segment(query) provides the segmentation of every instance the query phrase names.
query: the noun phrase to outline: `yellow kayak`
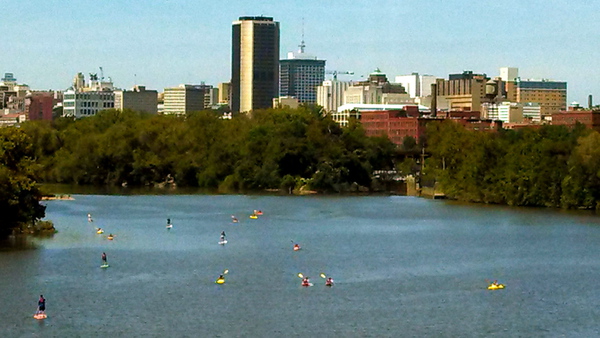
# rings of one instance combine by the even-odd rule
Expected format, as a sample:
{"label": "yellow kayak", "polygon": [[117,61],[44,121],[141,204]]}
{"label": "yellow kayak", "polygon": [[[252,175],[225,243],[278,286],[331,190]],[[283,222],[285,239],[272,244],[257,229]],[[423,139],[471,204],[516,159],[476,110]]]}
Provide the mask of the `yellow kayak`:
{"label": "yellow kayak", "polygon": [[112,236],[108,236],[107,238],[108,240],[112,240],[115,238]]}
{"label": "yellow kayak", "polygon": [[259,217],[256,215],[250,215],[249,218],[253,219],[257,219]]}
{"label": "yellow kayak", "polygon": [[502,284],[492,284],[488,286],[488,290],[492,290],[503,289],[506,287]]}
{"label": "yellow kayak", "polygon": [[216,280],[215,283],[219,284],[223,284],[225,283],[225,279],[222,279],[220,278]]}
{"label": "yellow kayak", "polygon": [[97,234],[102,234],[105,232],[101,229],[99,229],[98,231],[97,229]]}

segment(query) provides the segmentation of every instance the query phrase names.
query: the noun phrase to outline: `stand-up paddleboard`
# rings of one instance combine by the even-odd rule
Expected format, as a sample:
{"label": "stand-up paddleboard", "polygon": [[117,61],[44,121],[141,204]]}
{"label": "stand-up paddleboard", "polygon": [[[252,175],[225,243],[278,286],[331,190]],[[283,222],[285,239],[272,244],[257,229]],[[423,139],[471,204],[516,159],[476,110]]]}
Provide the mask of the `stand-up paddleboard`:
{"label": "stand-up paddleboard", "polygon": [[40,320],[48,318],[46,317],[48,316],[44,313],[38,313],[33,315],[33,318]]}
{"label": "stand-up paddleboard", "polygon": [[107,268],[111,265],[107,264],[104,264],[99,267],[103,268]]}
{"label": "stand-up paddleboard", "polygon": [[223,245],[227,244],[229,242],[226,240],[221,240],[223,241],[219,241],[218,244]]}
{"label": "stand-up paddleboard", "polygon": [[167,231],[168,230],[172,228],[173,226],[174,225],[170,224],[166,226]]}

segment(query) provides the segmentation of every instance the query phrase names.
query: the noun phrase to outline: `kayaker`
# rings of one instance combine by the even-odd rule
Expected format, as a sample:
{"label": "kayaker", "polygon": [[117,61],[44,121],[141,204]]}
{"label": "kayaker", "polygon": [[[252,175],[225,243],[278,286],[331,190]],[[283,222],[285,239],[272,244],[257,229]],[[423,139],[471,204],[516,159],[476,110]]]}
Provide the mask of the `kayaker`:
{"label": "kayaker", "polygon": [[328,286],[333,286],[334,282],[332,278],[330,277],[329,276],[326,280],[326,281],[325,285]]}
{"label": "kayaker", "polygon": [[497,280],[495,280],[492,284],[496,286],[498,286],[499,285]]}
{"label": "kayaker", "polygon": [[38,301],[38,312],[37,310],[36,314],[41,314],[45,313],[45,303],[46,301],[42,294],[40,297]]}
{"label": "kayaker", "polygon": [[232,222],[237,223],[238,221],[238,219],[233,215],[230,217],[232,218]]}
{"label": "kayaker", "polygon": [[302,280],[302,286],[308,286],[310,285],[310,281],[308,277],[304,277]]}
{"label": "kayaker", "polygon": [[300,250],[300,245],[298,244],[294,244],[294,249],[295,251]]}

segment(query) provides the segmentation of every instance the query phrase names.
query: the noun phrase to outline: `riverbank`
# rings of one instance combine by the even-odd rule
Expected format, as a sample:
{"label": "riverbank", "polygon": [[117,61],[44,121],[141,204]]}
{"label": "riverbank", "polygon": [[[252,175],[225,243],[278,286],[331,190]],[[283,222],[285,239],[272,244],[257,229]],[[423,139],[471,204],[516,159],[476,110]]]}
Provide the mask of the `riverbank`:
{"label": "riverbank", "polygon": [[74,200],[74,198],[70,195],[52,195],[48,196],[44,196],[40,199],[43,201],[56,200]]}

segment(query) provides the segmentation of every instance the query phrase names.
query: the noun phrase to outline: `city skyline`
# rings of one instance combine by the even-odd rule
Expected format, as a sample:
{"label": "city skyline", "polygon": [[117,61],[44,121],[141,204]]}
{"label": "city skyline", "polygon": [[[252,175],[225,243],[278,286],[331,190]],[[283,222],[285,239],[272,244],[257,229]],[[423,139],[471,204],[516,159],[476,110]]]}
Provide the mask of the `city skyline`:
{"label": "city skyline", "polygon": [[[600,57],[600,34],[594,21],[595,5],[583,2],[543,1],[464,4],[460,1],[374,1],[368,4],[351,3],[335,0],[324,3],[313,1],[291,1],[284,4],[275,1],[255,2],[199,3],[192,1],[159,1],[150,5],[128,0],[117,3],[83,3],[33,0],[26,3],[10,2],[3,5],[9,19],[0,22],[4,35],[3,52],[0,56],[0,73],[13,72],[19,82],[28,84],[34,89],[64,90],[70,86],[73,77],[77,72],[96,73],[101,65],[106,77],[111,77],[117,87],[130,88],[137,84],[160,90],[183,83],[198,84],[203,81],[216,86],[220,82],[228,82],[231,77],[231,23],[241,16],[266,15],[281,23],[280,59],[284,59],[287,52],[297,50],[304,29],[307,52],[327,61],[327,70],[354,71],[356,75],[346,79],[359,80],[378,67],[391,78],[415,72],[447,78],[448,74],[469,70],[497,77],[500,67],[518,67],[522,78],[545,78],[568,82],[568,102],[576,101],[586,106],[588,93],[600,98],[600,71],[593,61]],[[569,13],[577,18],[577,26],[572,23]],[[60,12],[50,10],[61,7]]]}

